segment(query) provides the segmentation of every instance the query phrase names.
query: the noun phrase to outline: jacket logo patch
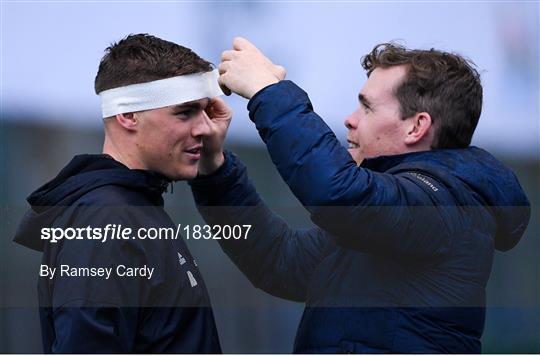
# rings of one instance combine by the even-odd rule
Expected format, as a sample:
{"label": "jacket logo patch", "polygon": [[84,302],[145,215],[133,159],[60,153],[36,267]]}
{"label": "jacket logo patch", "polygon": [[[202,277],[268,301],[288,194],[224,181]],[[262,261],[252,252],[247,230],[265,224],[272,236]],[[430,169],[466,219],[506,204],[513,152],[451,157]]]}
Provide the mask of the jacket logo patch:
{"label": "jacket logo patch", "polygon": [[407,172],[411,175],[415,177],[424,183],[428,186],[435,192],[439,191],[438,190],[438,188],[428,179],[425,176],[415,172]]}
{"label": "jacket logo patch", "polygon": [[190,271],[185,272],[187,273],[191,286],[192,287],[193,287],[197,286],[197,282],[193,275]]}
{"label": "jacket logo patch", "polygon": [[186,260],[179,252],[178,255],[180,265],[184,265],[186,262]]}

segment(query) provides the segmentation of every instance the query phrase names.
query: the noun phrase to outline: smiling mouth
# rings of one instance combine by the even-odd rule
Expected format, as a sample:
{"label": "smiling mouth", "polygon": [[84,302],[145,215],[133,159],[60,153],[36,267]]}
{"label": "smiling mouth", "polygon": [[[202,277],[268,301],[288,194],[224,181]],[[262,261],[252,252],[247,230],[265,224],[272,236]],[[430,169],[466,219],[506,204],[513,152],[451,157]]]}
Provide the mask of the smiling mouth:
{"label": "smiling mouth", "polygon": [[190,160],[197,161],[201,159],[201,156],[202,146],[198,146],[185,150],[184,151],[184,152]]}
{"label": "smiling mouth", "polygon": [[348,140],[347,143],[348,141],[348,149],[357,149],[361,147],[357,144],[353,142]]}
{"label": "smiling mouth", "polygon": [[202,147],[203,146],[198,146],[188,149],[186,149],[185,152],[194,155],[200,155]]}

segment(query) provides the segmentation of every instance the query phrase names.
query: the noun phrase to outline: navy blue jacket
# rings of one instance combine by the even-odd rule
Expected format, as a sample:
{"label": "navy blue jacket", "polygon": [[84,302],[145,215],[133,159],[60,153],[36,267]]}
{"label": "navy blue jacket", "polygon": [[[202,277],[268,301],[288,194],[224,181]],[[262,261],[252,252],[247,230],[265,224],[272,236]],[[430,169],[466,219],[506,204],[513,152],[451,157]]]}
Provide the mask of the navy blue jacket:
{"label": "navy blue jacket", "polygon": [[483,149],[476,148],[437,150],[366,159],[359,168],[321,118],[314,113],[306,93],[291,82],[285,81],[263,89],[247,104],[250,114],[280,174],[303,205],[307,208],[316,227],[305,230],[292,229],[266,207],[248,178],[245,167],[234,155],[227,153],[225,164],[213,175],[190,182],[196,202],[206,221],[213,224],[253,224],[247,240],[221,240],[221,247],[255,286],[279,297],[307,303],[297,334],[294,351],[299,353],[342,352],[479,353],[485,315],[485,289],[489,276],[495,249],[508,250],[516,244],[524,232],[530,216],[529,203],[513,173]]}
{"label": "navy blue jacket", "polygon": [[[81,155],[75,157],[54,179],[29,196],[28,201],[32,207],[23,218],[15,238],[18,243],[43,252],[42,265],[59,268],[63,265],[82,268],[111,267],[114,271],[111,278],[61,276],[58,269],[54,278],[40,277],[38,283],[40,314],[44,353],[221,353],[220,345],[207,291],[199,271],[182,238],[167,240],[110,240],[102,242],[95,240],[59,240],[56,244],[40,239],[42,228],[104,228],[110,223],[133,229],[131,236],[136,236],[135,230],[141,228],[167,228],[175,226],[163,208],[162,194],[169,183],[164,177],[150,171],[132,170],[106,155]],[[120,265],[133,268],[145,266],[155,269],[151,278],[115,276],[115,268]]]}

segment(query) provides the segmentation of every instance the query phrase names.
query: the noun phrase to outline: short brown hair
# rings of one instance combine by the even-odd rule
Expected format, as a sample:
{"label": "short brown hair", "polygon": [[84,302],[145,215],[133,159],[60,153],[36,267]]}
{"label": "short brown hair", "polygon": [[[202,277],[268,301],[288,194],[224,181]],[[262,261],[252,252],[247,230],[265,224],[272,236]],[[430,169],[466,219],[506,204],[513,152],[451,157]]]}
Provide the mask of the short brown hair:
{"label": "short brown hair", "polygon": [[106,54],[101,60],[94,84],[96,94],[106,90],[127,85],[147,82],[182,75],[209,71],[213,68],[211,63],[201,58],[190,49],[168,41],[146,34],[131,34],[118,42],[112,44],[105,50]]}
{"label": "short brown hair", "polygon": [[480,116],[482,107],[482,88],[479,74],[473,62],[457,54],[445,52],[433,49],[427,50],[411,50],[394,43],[384,43],[376,45],[371,52],[362,58],[362,66],[367,72],[368,77],[377,67],[384,68],[401,65],[407,65],[407,75],[395,90],[396,97],[400,103],[402,120],[410,117],[419,112],[425,112],[429,113],[436,131],[431,148],[461,148],[469,146]]}

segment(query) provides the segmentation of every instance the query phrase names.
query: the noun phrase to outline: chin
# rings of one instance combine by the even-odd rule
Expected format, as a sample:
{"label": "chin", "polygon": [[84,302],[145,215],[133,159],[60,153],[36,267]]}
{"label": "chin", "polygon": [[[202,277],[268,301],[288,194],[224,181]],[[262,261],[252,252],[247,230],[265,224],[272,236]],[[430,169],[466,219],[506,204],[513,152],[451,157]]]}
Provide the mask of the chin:
{"label": "chin", "polygon": [[195,179],[197,176],[197,172],[193,172],[195,173],[185,173],[175,176],[177,177],[172,178],[174,181],[189,180]]}
{"label": "chin", "polygon": [[350,154],[352,159],[358,164],[356,165],[360,165],[363,160],[364,157],[363,156],[359,151],[358,149],[348,149],[349,154]]}
{"label": "chin", "polygon": [[170,172],[170,174],[164,174],[166,177],[174,181],[189,180],[196,178],[198,171],[196,167],[195,166],[192,170],[191,168],[187,169],[178,170],[174,172]]}

